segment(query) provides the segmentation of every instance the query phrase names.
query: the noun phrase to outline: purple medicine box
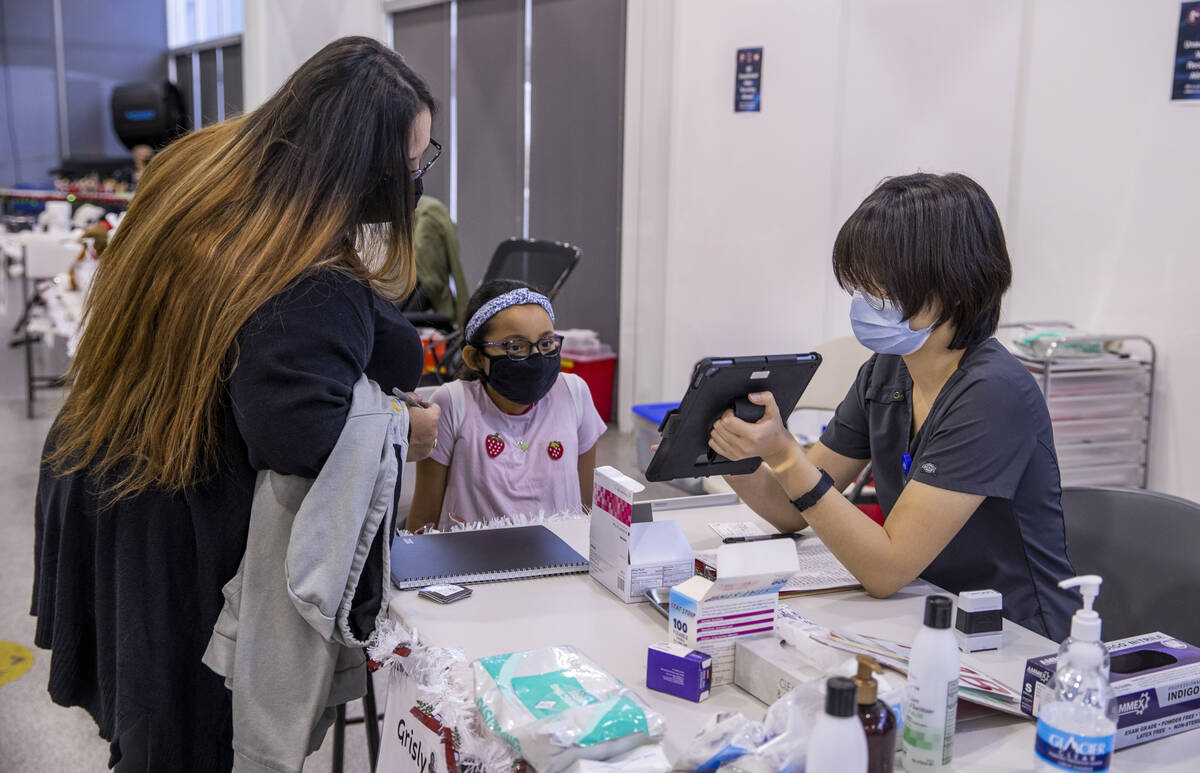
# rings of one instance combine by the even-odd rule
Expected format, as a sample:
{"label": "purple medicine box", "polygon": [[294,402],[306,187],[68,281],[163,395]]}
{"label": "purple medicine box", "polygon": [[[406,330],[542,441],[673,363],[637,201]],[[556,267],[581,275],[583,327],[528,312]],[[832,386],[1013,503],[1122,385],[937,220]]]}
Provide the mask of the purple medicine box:
{"label": "purple medicine box", "polygon": [[[1200,727],[1200,649],[1159,632],[1104,643],[1112,662],[1110,682],[1117,696],[1118,716],[1115,748],[1120,749]],[[1022,712],[1036,717],[1042,703],[1051,696],[1047,685],[1056,669],[1057,654],[1027,660],[1021,706]]]}
{"label": "purple medicine box", "polygon": [[648,647],[646,686],[651,689],[696,702],[704,701],[709,695],[712,678],[712,658],[706,654],[675,643],[660,643]]}

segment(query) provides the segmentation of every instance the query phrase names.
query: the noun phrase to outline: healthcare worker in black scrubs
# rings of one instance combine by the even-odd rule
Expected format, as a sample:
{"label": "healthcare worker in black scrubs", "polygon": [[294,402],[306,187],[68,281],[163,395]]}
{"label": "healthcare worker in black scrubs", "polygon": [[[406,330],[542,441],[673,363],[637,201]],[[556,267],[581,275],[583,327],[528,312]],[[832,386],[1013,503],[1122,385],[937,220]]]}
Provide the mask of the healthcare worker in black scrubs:
{"label": "healthcare worker in black scrubs", "polygon": [[[740,421],[729,412],[713,427],[711,448],[730,459],[761,457],[766,463],[753,474],[726,479],[758,514],[785,532],[809,525],[873,597],[888,597],[919,576],[951,592],[992,588],[1003,595],[1005,617],[1057,641],[1067,636],[1069,616],[1077,605],[1056,583],[1075,574],[1068,557],[1060,496],[1060,479],[1046,403],[1029,371],[994,338],[1002,297],[1011,282],[1011,266],[997,212],[985,191],[966,175],[916,174],[885,180],[844,223],[833,247],[833,268],[840,285],[852,294],[850,317],[856,338],[876,353],[864,365],[820,440],[806,453],[787,430],[770,392],[751,396],[767,410],[757,424]],[[840,494],[870,462],[885,521],[882,527]]]}

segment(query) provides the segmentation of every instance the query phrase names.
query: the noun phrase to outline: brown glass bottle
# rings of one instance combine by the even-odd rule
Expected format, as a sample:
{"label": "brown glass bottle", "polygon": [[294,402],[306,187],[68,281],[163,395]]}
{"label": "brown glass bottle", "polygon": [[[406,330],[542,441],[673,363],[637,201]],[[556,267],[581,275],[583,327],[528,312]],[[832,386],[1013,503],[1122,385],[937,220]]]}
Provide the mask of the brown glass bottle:
{"label": "brown glass bottle", "polygon": [[892,773],[895,760],[897,719],[890,708],[877,698],[878,686],[872,672],[882,673],[882,669],[874,657],[858,655],[858,674],[854,679],[857,689],[857,713],[866,733],[868,750],[868,773]]}

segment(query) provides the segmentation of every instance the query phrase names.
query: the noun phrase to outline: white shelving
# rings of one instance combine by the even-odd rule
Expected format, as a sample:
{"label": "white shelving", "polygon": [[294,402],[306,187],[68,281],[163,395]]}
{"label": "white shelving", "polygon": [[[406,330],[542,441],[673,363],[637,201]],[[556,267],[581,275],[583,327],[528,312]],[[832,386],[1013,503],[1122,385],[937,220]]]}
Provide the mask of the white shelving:
{"label": "white shelving", "polygon": [[[1075,334],[1068,322],[1014,324],[1001,326],[996,336],[1024,363],[1040,384],[1050,413],[1063,486],[1102,485],[1145,488],[1148,476],[1150,431],[1153,412],[1155,353],[1154,345],[1146,336]],[[1064,331],[1064,335],[1045,340],[1044,356],[1037,357],[1014,343],[1016,338],[1045,327]],[[1073,356],[1069,353],[1076,345],[1093,344],[1103,353],[1092,356]]]}

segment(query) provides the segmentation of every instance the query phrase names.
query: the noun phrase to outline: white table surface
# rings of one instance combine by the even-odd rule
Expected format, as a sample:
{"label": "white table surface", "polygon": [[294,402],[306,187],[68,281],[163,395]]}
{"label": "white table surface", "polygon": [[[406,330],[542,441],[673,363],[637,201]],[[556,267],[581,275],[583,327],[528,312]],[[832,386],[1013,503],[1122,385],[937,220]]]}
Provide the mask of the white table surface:
{"label": "white table surface", "polygon": [[[649,645],[669,639],[666,618],[646,603],[626,605],[585,573],[540,579],[475,585],[472,598],[445,606],[419,599],[415,592],[399,592],[390,604],[392,617],[416,629],[423,643],[460,648],[469,659],[557,644],[573,644],[635,691],[666,718],[668,730],[665,746],[671,759],[717,711],[736,710],[753,719],[762,719],[766,706],[733,684],[715,688],[709,699],[699,704],[645,689],[646,650]],[[822,626],[910,643],[921,621],[924,595],[937,589],[918,581],[887,600],[873,599],[858,590],[788,599],[784,602]],[[954,770],[987,773],[1006,771],[1033,771],[1034,721],[999,714],[960,723],[956,735]],[[1192,731],[1116,752],[1112,771],[1200,771],[1200,732]],[[1005,619],[1004,646],[997,651],[964,655],[964,660],[1019,691],[1026,659],[1056,651],[1054,643]],[[695,549],[715,548],[719,541],[708,522],[754,521],[769,529],[747,506],[735,505],[656,512],[655,520],[676,519]],[[589,553],[586,519],[549,524],[552,529],[582,555]]]}

